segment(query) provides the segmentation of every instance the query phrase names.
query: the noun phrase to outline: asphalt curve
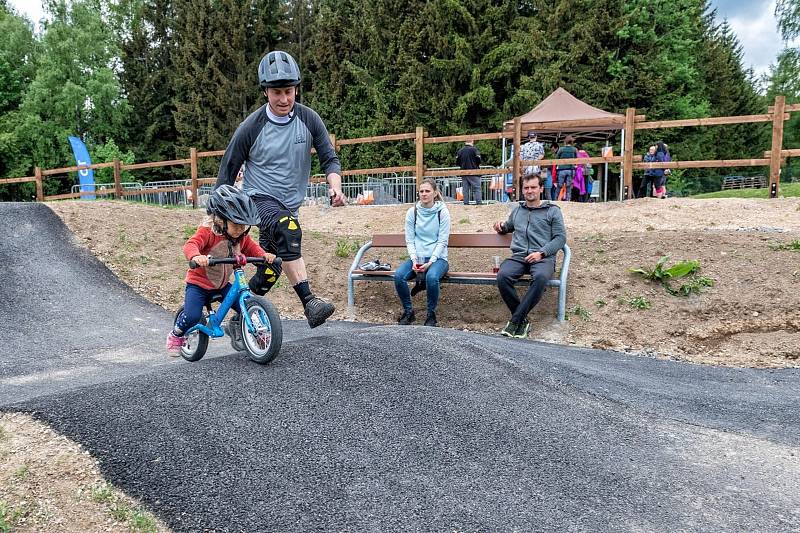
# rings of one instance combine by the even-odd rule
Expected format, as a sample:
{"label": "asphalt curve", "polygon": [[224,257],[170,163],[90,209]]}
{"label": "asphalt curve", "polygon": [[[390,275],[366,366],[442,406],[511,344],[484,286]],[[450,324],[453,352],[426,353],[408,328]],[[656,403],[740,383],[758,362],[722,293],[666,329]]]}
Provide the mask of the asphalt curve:
{"label": "asphalt curve", "polygon": [[[93,258],[72,245],[67,230],[45,206],[0,203],[0,222],[13,229],[0,238],[0,261],[17,263],[0,294],[13,303],[0,311],[3,323],[20,325],[1,334],[0,407],[30,412],[82,445],[99,459],[106,478],[140,500],[176,531],[443,530],[455,531],[608,530],[663,531],[800,531],[800,431],[796,408],[800,399],[800,374],[795,370],[765,371],[717,368],[422,327],[367,327],[339,322],[310,332],[302,323],[287,323],[288,336],[280,356],[269,366],[255,365],[217,340],[215,356],[194,364],[166,360],[160,351],[170,314],[138,298]],[[83,318],[63,318],[75,296],[82,304]],[[31,228],[17,231],[12,219],[24,220]],[[40,331],[34,342],[16,331]],[[63,365],[74,374],[66,378],[56,370]],[[115,349],[117,358],[96,357]]]}

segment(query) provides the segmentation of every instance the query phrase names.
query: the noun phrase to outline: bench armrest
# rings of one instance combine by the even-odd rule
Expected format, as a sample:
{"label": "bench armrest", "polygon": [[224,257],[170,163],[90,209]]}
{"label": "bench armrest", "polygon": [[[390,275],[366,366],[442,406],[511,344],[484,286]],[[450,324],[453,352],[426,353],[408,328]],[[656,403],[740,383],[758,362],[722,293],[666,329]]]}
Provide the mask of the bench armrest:
{"label": "bench armrest", "polygon": [[348,272],[348,279],[352,276],[353,271],[357,269],[366,251],[372,247],[372,241],[370,240],[365,243],[358,251],[350,268]]}

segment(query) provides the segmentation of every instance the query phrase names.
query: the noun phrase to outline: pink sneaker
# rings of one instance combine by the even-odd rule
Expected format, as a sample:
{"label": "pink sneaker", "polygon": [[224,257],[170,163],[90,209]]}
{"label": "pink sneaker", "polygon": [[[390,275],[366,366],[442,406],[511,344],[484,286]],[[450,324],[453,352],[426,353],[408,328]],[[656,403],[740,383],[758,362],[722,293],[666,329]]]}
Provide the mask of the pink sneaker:
{"label": "pink sneaker", "polygon": [[185,338],[176,336],[172,331],[167,337],[166,344],[166,349],[168,353],[172,356],[178,356],[181,350],[185,343]]}

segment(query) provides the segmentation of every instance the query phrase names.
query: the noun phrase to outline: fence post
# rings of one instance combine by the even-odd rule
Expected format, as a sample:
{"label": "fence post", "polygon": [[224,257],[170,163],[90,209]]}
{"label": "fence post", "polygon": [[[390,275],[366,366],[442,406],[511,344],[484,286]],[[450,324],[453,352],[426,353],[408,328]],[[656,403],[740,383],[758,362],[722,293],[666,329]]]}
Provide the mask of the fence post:
{"label": "fence post", "polygon": [[329,136],[331,144],[333,147],[335,152],[339,152],[339,148],[336,143],[336,135],[332,133],[330,133]]}
{"label": "fence post", "polygon": [[636,108],[627,108],[625,120],[625,139],[623,155],[623,165],[624,185],[622,193],[622,199],[626,200],[634,197],[633,184],[633,158],[634,140],[635,120]]}
{"label": "fence post", "polygon": [[36,166],[35,168],[36,188],[36,197],[37,201],[42,202],[44,201],[43,186],[43,181],[42,172],[40,167]]}
{"label": "fence post", "polygon": [[775,101],[773,109],[772,140],[770,159],[769,194],[769,198],[776,198],[778,194],[779,189],[781,166],[781,153],[783,142],[784,116],[785,108],[785,96],[779,95],[775,97]]}
{"label": "fence post", "polygon": [[521,196],[520,169],[521,130],[521,119],[519,116],[514,118],[513,156],[512,170],[513,182],[515,190],[515,194],[516,200],[520,200]]}
{"label": "fence post", "polygon": [[123,191],[121,181],[121,163],[119,159],[115,158],[113,161],[113,172],[115,188],[115,193],[116,199],[120,200],[124,198],[123,195]]}
{"label": "fence post", "polygon": [[424,159],[424,128],[419,125],[416,129],[415,146],[416,150],[415,169],[416,175],[417,189],[420,186],[424,177],[425,170]]}
{"label": "fence post", "polygon": [[190,150],[190,161],[191,183],[191,190],[192,202],[193,208],[197,208],[198,202],[197,193],[198,195],[198,164],[197,149],[193,146]]}

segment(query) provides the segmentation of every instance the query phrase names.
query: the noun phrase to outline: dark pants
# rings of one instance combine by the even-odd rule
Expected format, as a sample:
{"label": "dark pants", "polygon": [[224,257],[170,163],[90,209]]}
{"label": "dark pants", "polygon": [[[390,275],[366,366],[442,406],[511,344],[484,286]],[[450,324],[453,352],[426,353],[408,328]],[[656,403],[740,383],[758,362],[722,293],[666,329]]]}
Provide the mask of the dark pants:
{"label": "dark pants", "polygon": [[[527,263],[520,259],[510,258],[503,261],[497,274],[497,283],[500,295],[512,314],[511,322],[518,324],[523,322],[533,307],[539,302],[548,282],[552,277],[555,271],[555,257],[551,256],[537,263]],[[532,279],[528,291],[520,302],[514,283],[525,274],[530,274]]]}
{"label": "dark pants", "polygon": [[[200,322],[203,314],[203,309],[216,297],[225,298],[232,285],[229,283],[220,289],[215,290],[203,288],[197,285],[187,283],[185,293],[184,309],[175,324],[175,329],[183,333],[193,326]],[[233,303],[232,307],[238,314],[240,310],[238,300]]]}
{"label": "dark pants", "polygon": [[469,204],[471,195],[478,204],[482,203],[481,176],[464,176],[462,182],[463,201],[465,205]]}
{"label": "dark pants", "polygon": [[652,191],[654,184],[658,182],[659,177],[654,175],[645,175],[642,180],[640,188],[638,197],[641,198],[648,197],[652,196]]}

